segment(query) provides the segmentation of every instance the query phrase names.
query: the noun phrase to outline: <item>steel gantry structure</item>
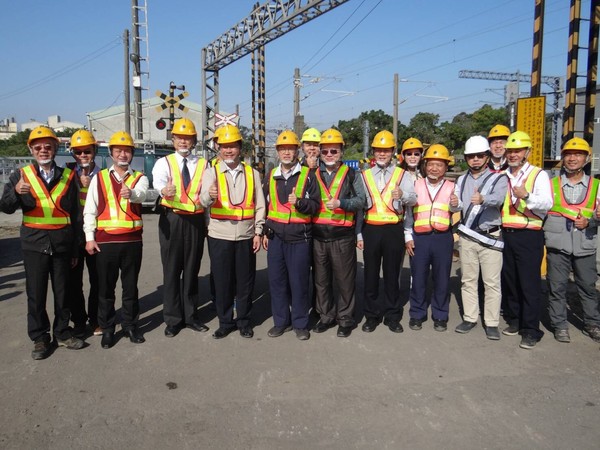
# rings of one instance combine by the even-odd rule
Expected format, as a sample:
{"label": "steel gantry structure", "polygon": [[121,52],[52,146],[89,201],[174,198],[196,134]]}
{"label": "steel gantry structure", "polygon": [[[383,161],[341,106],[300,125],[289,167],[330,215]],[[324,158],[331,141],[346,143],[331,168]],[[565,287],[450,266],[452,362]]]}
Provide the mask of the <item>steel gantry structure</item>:
{"label": "steel gantry structure", "polygon": [[350,0],[270,0],[261,5],[257,3],[249,16],[243,19],[202,49],[202,78],[203,94],[202,98],[203,116],[201,135],[204,150],[208,150],[210,139],[214,133],[214,115],[219,112],[219,70],[252,52],[252,83],[253,115],[252,119],[253,155],[256,164],[264,158],[265,146],[265,101],[264,46],[275,39]]}

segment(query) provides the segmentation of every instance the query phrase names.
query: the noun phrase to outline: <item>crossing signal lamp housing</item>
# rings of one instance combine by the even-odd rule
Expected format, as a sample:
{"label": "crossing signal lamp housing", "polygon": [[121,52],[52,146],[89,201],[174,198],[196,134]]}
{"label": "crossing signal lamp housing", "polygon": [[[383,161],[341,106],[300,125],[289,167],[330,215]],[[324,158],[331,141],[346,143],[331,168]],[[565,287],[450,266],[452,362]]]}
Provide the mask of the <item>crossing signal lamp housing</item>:
{"label": "crossing signal lamp housing", "polygon": [[160,130],[165,130],[167,125],[164,119],[158,119],[155,124],[157,129]]}

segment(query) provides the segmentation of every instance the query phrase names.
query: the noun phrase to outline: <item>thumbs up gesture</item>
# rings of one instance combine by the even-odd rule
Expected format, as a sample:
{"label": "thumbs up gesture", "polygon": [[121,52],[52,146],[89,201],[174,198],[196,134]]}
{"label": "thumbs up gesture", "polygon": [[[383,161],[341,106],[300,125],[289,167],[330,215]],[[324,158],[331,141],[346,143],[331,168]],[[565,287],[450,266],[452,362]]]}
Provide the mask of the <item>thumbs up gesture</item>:
{"label": "thumbs up gesture", "polygon": [[21,195],[26,194],[30,192],[31,186],[30,184],[25,182],[25,178],[24,173],[22,169],[19,169],[20,173],[20,178],[18,182],[15,186],[15,189],[16,193]]}
{"label": "thumbs up gesture", "polygon": [[172,182],[172,178],[169,176],[167,179],[167,185],[163,188],[162,192],[163,198],[165,198],[168,200],[172,200],[176,193],[176,189]]}
{"label": "thumbs up gesture", "polygon": [[577,217],[574,221],[574,224],[577,229],[582,230],[586,228],[589,224],[589,223],[588,219],[582,216],[582,215],[580,211]]}
{"label": "thumbs up gesture", "polygon": [[120,195],[123,198],[127,199],[131,198],[131,189],[124,183],[123,183],[121,188]]}
{"label": "thumbs up gesture", "polygon": [[82,172],[79,178],[81,186],[88,188],[91,181],[91,177],[89,175],[89,167],[84,167],[83,169],[82,167]]}
{"label": "thumbs up gesture", "polygon": [[595,214],[595,218],[598,220],[600,220],[600,203],[598,203],[597,207],[596,205]]}
{"label": "thumbs up gesture", "polygon": [[399,186],[400,185],[396,185],[394,189],[392,191],[392,199],[395,200],[400,200],[402,196],[403,193]]}
{"label": "thumbs up gesture", "polygon": [[210,186],[209,190],[209,194],[212,199],[217,199],[218,195],[218,189],[216,181]]}
{"label": "thumbs up gesture", "polygon": [[484,199],[476,186],[473,194],[471,198],[471,203],[474,205],[478,205],[482,204]]}
{"label": "thumbs up gesture", "polygon": [[329,198],[325,205],[327,209],[332,210],[338,208],[341,204],[340,200],[335,199],[330,195],[327,197]]}
{"label": "thumbs up gesture", "polygon": [[296,205],[297,201],[298,200],[296,195],[293,193],[291,193],[288,197],[288,201],[292,206]]}
{"label": "thumbs up gesture", "polygon": [[459,203],[459,200],[457,196],[453,193],[452,193],[450,197],[450,206],[454,207],[458,207]]}
{"label": "thumbs up gesture", "polygon": [[527,190],[525,188],[523,184],[519,185],[512,188],[513,194],[514,196],[520,199],[522,199],[528,195],[529,194]]}

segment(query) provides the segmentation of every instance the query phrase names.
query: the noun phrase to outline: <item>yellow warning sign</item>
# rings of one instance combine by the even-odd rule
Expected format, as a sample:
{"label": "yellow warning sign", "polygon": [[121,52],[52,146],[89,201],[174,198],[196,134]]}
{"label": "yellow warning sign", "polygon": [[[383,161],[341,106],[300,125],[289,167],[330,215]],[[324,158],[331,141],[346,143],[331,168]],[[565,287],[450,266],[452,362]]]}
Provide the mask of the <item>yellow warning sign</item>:
{"label": "yellow warning sign", "polygon": [[532,149],[528,159],[531,164],[543,168],[545,129],[545,108],[546,100],[544,95],[539,97],[521,98],[517,99],[517,111],[516,130],[528,133],[531,139],[532,145]]}

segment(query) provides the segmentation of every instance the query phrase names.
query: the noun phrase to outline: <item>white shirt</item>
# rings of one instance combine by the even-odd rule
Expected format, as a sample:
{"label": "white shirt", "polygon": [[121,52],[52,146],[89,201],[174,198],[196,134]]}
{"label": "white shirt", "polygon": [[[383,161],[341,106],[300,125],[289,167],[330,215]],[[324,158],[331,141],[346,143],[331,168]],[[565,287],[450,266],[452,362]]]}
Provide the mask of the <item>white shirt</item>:
{"label": "white shirt", "polygon": [[[168,183],[168,179],[171,175],[169,164],[166,156],[157,160],[152,171],[153,179],[153,187],[160,193],[164,187],[166,187]],[[190,174],[190,180],[194,178],[195,171],[201,158],[190,153],[184,158],[187,159],[187,167]],[[175,155],[180,172],[183,170],[183,161],[184,157],[175,151]]]}
{"label": "white shirt", "polygon": [[[541,171],[536,178],[534,183],[532,192],[529,193],[529,197],[525,202],[528,209],[539,217],[544,218],[553,205],[553,199],[551,189],[551,185],[547,172]],[[509,167],[505,172],[509,179],[509,191],[513,204],[517,200],[512,191],[511,187],[520,186],[535,167],[527,162],[519,169],[516,175],[512,175]]]}

